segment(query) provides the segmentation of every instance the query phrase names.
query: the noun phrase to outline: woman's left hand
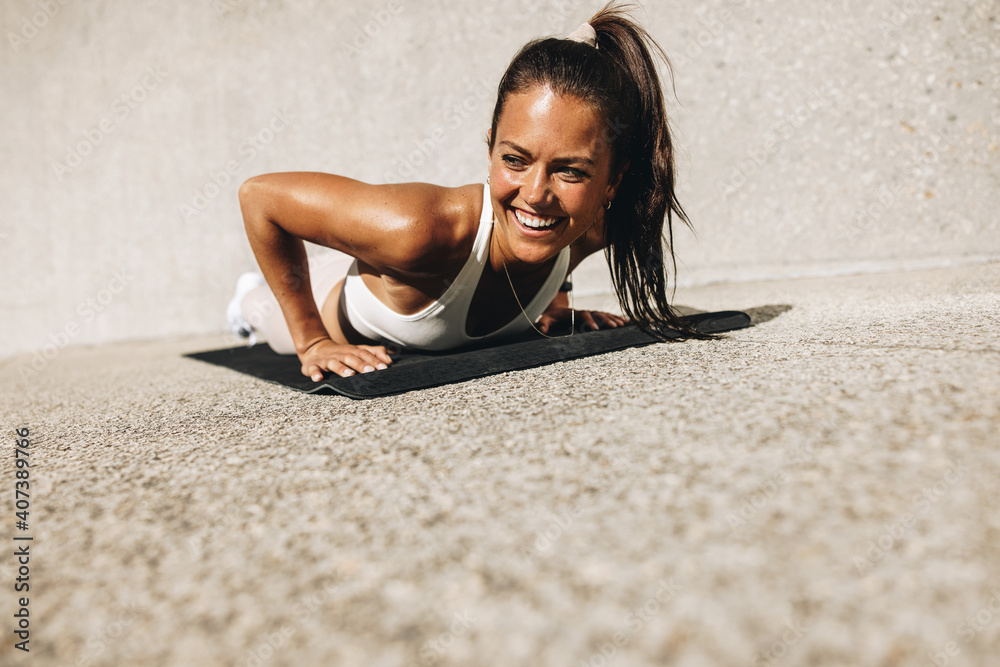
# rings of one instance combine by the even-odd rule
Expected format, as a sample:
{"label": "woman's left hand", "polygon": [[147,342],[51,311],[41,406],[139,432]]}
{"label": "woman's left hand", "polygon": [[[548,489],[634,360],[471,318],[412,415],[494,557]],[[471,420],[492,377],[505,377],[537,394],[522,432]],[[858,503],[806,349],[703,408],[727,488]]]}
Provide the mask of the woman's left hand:
{"label": "woman's left hand", "polygon": [[[626,325],[629,321],[622,316],[600,311],[588,310],[575,310],[577,323],[582,323],[583,327],[595,330],[602,328],[614,328]],[[562,322],[570,322],[573,318],[573,310],[565,305],[556,303],[560,298],[555,301],[548,307],[538,321],[538,328],[543,333],[548,333],[550,329]]]}

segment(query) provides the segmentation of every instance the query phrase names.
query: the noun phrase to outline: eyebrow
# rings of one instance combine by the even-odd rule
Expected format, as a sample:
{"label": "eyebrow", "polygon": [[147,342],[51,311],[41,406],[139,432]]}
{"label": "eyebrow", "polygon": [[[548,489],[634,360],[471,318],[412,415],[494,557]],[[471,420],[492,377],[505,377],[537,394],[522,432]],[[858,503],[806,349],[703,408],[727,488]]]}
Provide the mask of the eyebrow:
{"label": "eyebrow", "polygon": [[[581,163],[596,167],[595,163],[591,158],[582,156],[571,156],[569,157],[557,158],[552,161],[554,162],[567,164],[572,163]],[[498,143],[501,145],[505,145],[517,152],[519,152],[531,158],[532,154],[526,149],[508,140],[504,140]]]}

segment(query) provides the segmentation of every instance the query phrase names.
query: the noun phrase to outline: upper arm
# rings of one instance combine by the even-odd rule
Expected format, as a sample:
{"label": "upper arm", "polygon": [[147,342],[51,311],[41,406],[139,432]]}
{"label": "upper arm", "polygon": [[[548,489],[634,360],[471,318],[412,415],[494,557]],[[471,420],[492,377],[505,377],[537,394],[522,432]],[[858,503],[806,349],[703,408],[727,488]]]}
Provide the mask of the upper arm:
{"label": "upper arm", "polygon": [[241,186],[239,194],[245,221],[248,226],[266,221],[301,239],[348,253],[377,269],[412,269],[433,259],[434,248],[447,248],[454,231],[447,218],[452,211],[448,188],[419,183],[372,185],[341,176],[310,172],[291,172],[261,175],[250,179]]}

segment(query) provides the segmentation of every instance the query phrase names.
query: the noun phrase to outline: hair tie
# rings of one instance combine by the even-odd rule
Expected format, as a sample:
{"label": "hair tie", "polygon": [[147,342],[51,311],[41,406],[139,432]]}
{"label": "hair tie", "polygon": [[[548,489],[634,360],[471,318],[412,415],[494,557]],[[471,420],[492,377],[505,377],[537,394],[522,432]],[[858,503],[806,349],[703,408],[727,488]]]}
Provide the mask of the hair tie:
{"label": "hair tie", "polygon": [[588,44],[597,49],[597,37],[596,32],[589,22],[585,22],[566,37],[566,39]]}

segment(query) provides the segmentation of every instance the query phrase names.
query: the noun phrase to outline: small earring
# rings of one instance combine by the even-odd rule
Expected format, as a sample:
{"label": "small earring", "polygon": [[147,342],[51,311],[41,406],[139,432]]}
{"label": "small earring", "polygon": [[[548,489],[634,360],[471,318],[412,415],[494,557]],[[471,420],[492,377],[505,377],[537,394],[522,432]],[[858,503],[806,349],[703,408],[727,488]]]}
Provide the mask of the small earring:
{"label": "small earring", "polygon": [[488,174],[486,181],[487,184],[490,184],[490,177]]}
{"label": "small earring", "polygon": [[604,207],[606,211],[607,210],[610,210],[612,202],[613,201],[609,200]]}

